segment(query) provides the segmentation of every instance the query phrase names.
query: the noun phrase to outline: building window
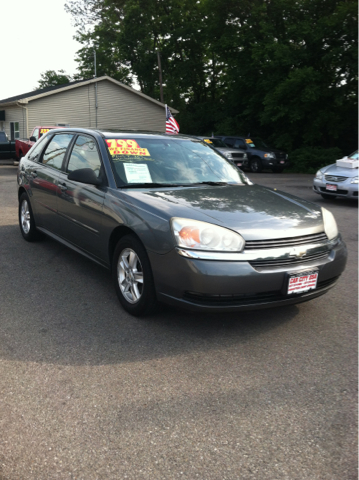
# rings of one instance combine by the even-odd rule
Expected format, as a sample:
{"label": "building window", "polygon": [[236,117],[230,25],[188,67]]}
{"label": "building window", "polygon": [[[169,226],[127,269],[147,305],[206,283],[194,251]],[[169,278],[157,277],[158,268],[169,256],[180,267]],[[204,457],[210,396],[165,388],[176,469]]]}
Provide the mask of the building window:
{"label": "building window", "polygon": [[10,122],[10,132],[11,140],[14,140],[20,138],[19,123],[20,122]]}

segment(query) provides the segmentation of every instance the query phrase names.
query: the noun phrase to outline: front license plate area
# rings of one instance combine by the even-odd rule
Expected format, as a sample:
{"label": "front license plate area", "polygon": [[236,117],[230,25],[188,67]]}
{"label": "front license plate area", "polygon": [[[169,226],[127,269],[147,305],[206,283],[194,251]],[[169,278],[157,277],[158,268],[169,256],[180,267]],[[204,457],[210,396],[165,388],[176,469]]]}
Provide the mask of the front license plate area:
{"label": "front license plate area", "polygon": [[286,162],[282,160],[281,159],[280,164],[284,164]]}
{"label": "front license plate area", "polygon": [[318,275],[318,271],[314,270],[310,271],[303,272],[290,274],[288,284],[287,290],[287,294],[289,295],[297,293],[303,293],[313,289],[316,289],[317,285]]}
{"label": "front license plate area", "polygon": [[242,166],[242,163],[238,162],[237,161],[237,166],[240,167]]}
{"label": "front license plate area", "polygon": [[331,191],[337,191],[337,185],[327,184],[326,185],[326,190]]}

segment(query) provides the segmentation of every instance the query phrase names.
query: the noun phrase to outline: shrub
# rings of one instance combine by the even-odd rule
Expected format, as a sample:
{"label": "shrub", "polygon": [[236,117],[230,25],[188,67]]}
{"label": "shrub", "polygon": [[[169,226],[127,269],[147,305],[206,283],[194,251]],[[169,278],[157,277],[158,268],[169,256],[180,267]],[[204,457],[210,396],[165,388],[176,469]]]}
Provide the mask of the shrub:
{"label": "shrub", "polygon": [[315,174],[320,168],[333,163],[338,159],[343,157],[341,150],[337,147],[326,149],[319,147],[302,147],[291,152],[289,158],[291,165],[289,171],[296,173],[302,173]]}

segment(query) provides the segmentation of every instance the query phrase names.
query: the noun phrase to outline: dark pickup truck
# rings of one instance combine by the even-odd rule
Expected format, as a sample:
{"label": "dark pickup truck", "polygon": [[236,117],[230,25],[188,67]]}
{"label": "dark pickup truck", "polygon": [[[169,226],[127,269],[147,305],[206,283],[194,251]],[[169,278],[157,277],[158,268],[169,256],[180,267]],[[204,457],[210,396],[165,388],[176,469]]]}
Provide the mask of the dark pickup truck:
{"label": "dark pickup truck", "polygon": [[15,141],[13,141],[9,140],[5,132],[4,131],[0,131],[0,159],[16,159],[15,145]]}

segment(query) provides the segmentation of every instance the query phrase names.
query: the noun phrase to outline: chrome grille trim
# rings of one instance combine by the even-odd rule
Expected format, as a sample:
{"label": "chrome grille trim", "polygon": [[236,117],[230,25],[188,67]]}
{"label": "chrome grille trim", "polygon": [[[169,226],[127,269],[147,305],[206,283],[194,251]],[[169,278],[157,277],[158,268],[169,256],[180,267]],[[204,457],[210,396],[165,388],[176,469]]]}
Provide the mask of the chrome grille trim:
{"label": "chrome grille trim", "polygon": [[260,268],[267,267],[275,267],[290,266],[299,265],[316,260],[328,258],[329,254],[328,252],[321,252],[317,253],[298,258],[294,257],[294,258],[277,259],[259,260],[255,260],[249,262],[252,267]]}
{"label": "chrome grille trim", "polygon": [[269,240],[264,240],[246,241],[245,246],[245,250],[252,250],[276,248],[282,248],[289,247],[298,246],[315,243],[328,243],[328,238],[324,232],[317,234],[286,238]]}
{"label": "chrome grille trim", "polygon": [[339,182],[337,183],[347,180],[348,177],[343,176],[331,175],[327,174],[329,175],[325,175],[325,176],[326,181]]}

